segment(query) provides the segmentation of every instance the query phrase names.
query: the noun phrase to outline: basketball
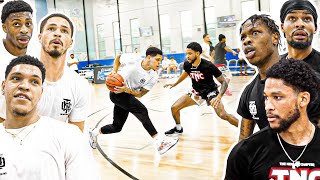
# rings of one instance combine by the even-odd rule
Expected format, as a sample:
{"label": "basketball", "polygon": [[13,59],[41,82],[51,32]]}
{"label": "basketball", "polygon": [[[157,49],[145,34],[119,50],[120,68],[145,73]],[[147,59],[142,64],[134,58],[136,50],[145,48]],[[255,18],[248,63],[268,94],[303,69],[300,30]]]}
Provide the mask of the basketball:
{"label": "basketball", "polygon": [[111,91],[114,92],[114,87],[117,86],[122,87],[123,85],[124,80],[122,76],[121,75],[117,73],[112,73],[114,74],[110,74],[107,76],[106,83],[107,88]]}

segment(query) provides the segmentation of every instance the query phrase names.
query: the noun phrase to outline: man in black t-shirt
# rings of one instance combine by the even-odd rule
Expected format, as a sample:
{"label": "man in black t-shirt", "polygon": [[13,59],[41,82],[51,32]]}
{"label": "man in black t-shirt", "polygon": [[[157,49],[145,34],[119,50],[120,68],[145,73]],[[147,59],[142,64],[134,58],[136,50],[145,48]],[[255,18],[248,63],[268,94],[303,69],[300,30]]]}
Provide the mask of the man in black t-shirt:
{"label": "man in black t-shirt", "polygon": [[[226,80],[229,85],[230,79],[231,81],[232,76],[231,72],[228,66],[227,67],[227,62],[225,56],[227,52],[230,52],[234,55],[232,56],[236,56],[238,53],[233,50],[226,45],[226,39],[225,35],[221,34],[219,34],[218,39],[219,39],[219,43],[216,44],[214,48],[215,49],[214,60],[213,62],[215,65],[222,73],[226,79]],[[229,96],[232,96],[232,93],[227,89],[225,94]]]}
{"label": "man in black t-shirt", "polygon": [[[284,54],[282,58],[292,58],[298,60],[302,60],[307,63],[311,65],[316,72],[320,73],[320,52],[312,48],[313,33],[314,35],[317,30],[317,17],[318,19],[317,11],[313,4],[308,1],[295,0],[291,0],[285,2],[282,7],[280,13],[281,25],[281,29],[286,39],[288,46],[288,53]],[[320,97],[313,102],[310,103],[308,107],[308,114],[311,121],[318,124],[320,117]]]}
{"label": "man in black t-shirt", "polygon": [[[230,123],[236,126],[238,125],[237,119],[231,115],[226,113],[222,104],[221,99],[227,88],[228,84],[225,79],[220,70],[214,65],[209,61],[200,58],[200,54],[202,53],[202,49],[200,44],[195,42],[191,42],[187,47],[186,53],[187,61],[184,62],[184,71],[177,81],[173,84],[167,84],[163,87],[174,87],[184,80],[186,77],[190,76],[192,83],[192,90],[187,94],[181,97],[172,105],[171,109],[173,117],[176,122],[176,126],[172,129],[164,133],[168,135],[175,134],[181,134],[183,130],[180,123],[180,110],[186,107],[197,104],[200,105],[205,101],[207,102],[207,106],[211,104],[214,108],[216,112],[219,117],[226,120]],[[218,91],[218,87],[213,78],[213,75],[221,84],[220,92]]]}
{"label": "man in black t-shirt", "polygon": [[265,73],[271,66],[279,61],[278,47],[280,35],[279,29],[274,20],[270,19],[269,16],[263,14],[261,15],[257,15],[255,14],[250,17],[244,21],[240,28],[242,47],[245,56],[249,62],[253,65],[257,67],[258,73],[252,81],[247,85],[242,93],[237,111],[240,116],[242,116],[240,128],[239,141],[247,137],[253,133],[254,127],[256,122],[260,129],[268,126],[267,116],[266,115],[263,95],[264,83],[266,75]]}
{"label": "man in black t-shirt", "polygon": [[320,83],[314,70],[304,62],[291,59],[281,61],[270,68],[266,74],[267,78],[265,84],[264,94],[265,98],[265,108],[270,126],[267,127],[234,146],[228,157],[225,176],[225,180],[256,180],[285,179],[289,180],[304,179],[319,179],[320,175],[320,140],[320,132],[317,126],[310,122],[307,113],[307,105],[313,100],[320,89],[319,85]]}

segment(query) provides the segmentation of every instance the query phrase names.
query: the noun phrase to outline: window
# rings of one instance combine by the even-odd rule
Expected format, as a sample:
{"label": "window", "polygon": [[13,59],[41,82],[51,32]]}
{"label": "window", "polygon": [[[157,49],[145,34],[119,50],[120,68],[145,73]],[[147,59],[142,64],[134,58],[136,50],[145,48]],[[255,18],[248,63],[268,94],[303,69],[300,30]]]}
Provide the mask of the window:
{"label": "window", "polygon": [[113,30],[114,42],[115,56],[121,53],[121,48],[120,35],[119,26],[119,22],[117,21],[112,23],[113,25]]}
{"label": "window", "polygon": [[[73,38],[74,39],[76,43],[74,43],[73,50],[76,57],[79,57],[80,61],[86,60],[89,59],[95,59],[96,57],[95,52],[93,49],[91,52],[89,48],[89,54],[87,54],[87,40],[86,36],[89,35],[86,30],[85,27],[85,21],[84,16],[83,5],[82,1],[78,0],[65,1],[63,0],[56,0],[52,1],[56,4],[55,10],[53,6],[48,5],[48,8],[49,12],[47,13],[56,12],[54,11],[59,12],[66,14],[72,21],[76,31]],[[49,3],[49,1],[46,2]],[[34,29],[36,28],[35,26]]]}
{"label": "window", "polygon": [[[241,14],[242,20],[243,20],[247,18],[252,15],[254,15],[252,14],[256,11],[255,2],[256,1],[252,1],[253,0],[249,1],[245,1],[241,2]],[[277,4],[276,2],[275,4]]]}
{"label": "window", "polygon": [[189,43],[192,42],[192,11],[184,11],[180,12],[181,29],[182,35],[182,45],[183,51],[184,51]]}
{"label": "window", "polygon": [[137,19],[131,19],[130,22],[131,38],[131,42],[132,52],[133,52],[135,48],[139,48],[137,49],[140,50],[140,39],[139,24],[139,20]]}
{"label": "window", "polygon": [[205,10],[206,26],[207,30],[207,34],[211,35],[210,36],[210,41],[212,42],[213,46],[218,42],[216,34],[216,20],[215,11],[215,7],[206,7]]}
{"label": "window", "polygon": [[170,19],[168,14],[162,14],[164,15],[160,15],[161,32],[162,50],[164,54],[172,53],[170,48],[171,44],[170,37]]}
{"label": "window", "polygon": [[99,24],[95,25],[97,26],[97,32],[98,44],[99,58],[101,59],[105,59],[106,57],[106,48],[104,36],[103,33],[104,35],[105,29],[104,24]]}

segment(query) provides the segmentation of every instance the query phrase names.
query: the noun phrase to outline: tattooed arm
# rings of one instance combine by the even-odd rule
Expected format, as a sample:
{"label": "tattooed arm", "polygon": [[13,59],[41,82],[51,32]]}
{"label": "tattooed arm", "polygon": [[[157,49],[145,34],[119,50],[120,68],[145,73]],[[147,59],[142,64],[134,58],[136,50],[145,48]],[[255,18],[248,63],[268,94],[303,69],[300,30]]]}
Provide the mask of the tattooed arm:
{"label": "tattooed arm", "polygon": [[228,84],[226,80],[223,75],[221,75],[217,78],[216,78],[221,84],[220,92],[219,93],[215,98],[211,100],[210,104],[215,108],[218,108],[218,106],[221,102],[221,97],[222,99],[223,95],[225,92],[228,86]]}
{"label": "tattooed arm", "polygon": [[149,92],[149,90],[142,88],[141,87],[140,91],[134,90],[132,90],[128,88],[126,88],[125,92],[129,94],[133,94],[132,95],[139,98],[143,96],[147,93]]}
{"label": "tattooed arm", "polygon": [[253,132],[255,124],[254,120],[250,120],[245,118],[242,118],[241,122],[240,127],[239,142],[251,135]]}
{"label": "tattooed arm", "polygon": [[221,93],[221,98],[227,89],[228,87],[228,84],[226,80],[223,75],[221,75],[217,78],[216,78],[221,84],[221,86],[219,96]]}
{"label": "tattooed arm", "polygon": [[116,86],[114,89],[114,93],[118,94],[119,93],[126,93],[131,94],[136,97],[139,98],[143,96],[150,91],[142,87],[140,90],[133,90],[129,88],[128,88],[124,83],[122,87]]}

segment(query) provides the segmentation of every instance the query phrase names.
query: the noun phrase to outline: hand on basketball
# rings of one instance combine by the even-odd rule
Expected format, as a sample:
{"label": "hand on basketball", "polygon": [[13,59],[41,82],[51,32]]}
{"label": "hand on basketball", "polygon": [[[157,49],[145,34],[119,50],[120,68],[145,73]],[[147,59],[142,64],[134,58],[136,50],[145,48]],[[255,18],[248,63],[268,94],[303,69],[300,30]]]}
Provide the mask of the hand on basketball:
{"label": "hand on basketball", "polygon": [[176,85],[173,84],[166,84],[163,86],[164,88],[169,87],[170,89]]}
{"label": "hand on basketball", "polygon": [[118,73],[113,70],[109,72],[111,73],[107,74],[109,75]]}
{"label": "hand on basketball", "polygon": [[217,97],[213,98],[210,102],[211,106],[213,106],[215,108],[219,107],[218,106],[221,102],[221,97],[219,94]]}
{"label": "hand on basketball", "polygon": [[118,94],[121,93],[125,92],[127,88],[127,87],[123,81],[123,86],[119,87],[121,86],[115,86],[114,89],[114,93]]}

